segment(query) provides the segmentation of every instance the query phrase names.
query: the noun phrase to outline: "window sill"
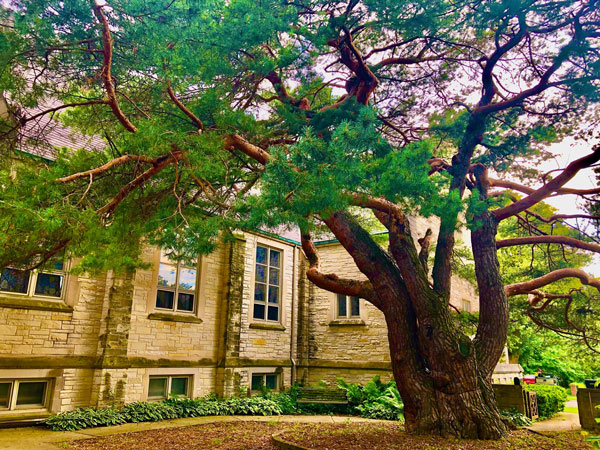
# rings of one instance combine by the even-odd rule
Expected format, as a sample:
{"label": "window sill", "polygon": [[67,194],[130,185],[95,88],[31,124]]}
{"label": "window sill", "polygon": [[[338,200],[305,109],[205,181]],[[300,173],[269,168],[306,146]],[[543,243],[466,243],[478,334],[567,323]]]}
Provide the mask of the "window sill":
{"label": "window sill", "polygon": [[328,325],[331,326],[366,326],[365,322],[361,319],[336,319],[331,321],[330,321]]}
{"label": "window sill", "polygon": [[256,329],[270,330],[277,331],[285,331],[286,327],[278,323],[266,323],[254,322],[249,324],[249,328]]}
{"label": "window sill", "polygon": [[175,322],[192,323],[202,323],[203,320],[195,316],[191,315],[168,313],[151,313],[146,317],[150,320],[158,320]]}
{"label": "window sill", "polygon": [[20,296],[0,295],[0,308],[6,308],[25,309],[34,310],[53,311],[72,312],[73,308],[65,303],[61,300],[48,300],[25,296]]}
{"label": "window sill", "polygon": [[42,420],[52,415],[47,409],[43,408],[39,408],[37,409],[30,409],[12,410],[10,411],[6,410],[0,411],[0,423],[15,423],[31,421],[36,420]]}

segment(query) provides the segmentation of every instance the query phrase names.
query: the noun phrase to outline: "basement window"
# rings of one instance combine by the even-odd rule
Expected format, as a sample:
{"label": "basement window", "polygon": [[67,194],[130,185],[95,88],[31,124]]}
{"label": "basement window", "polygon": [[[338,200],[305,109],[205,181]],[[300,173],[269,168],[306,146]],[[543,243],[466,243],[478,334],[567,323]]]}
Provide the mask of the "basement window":
{"label": "basement window", "polygon": [[252,374],[251,381],[251,392],[258,392],[262,391],[266,389],[272,391],[276,391],[278,386],[278,374],[274,373],[256,373]]}
{"label": "basement window", "polygon": [[0,380],[0,410],[38,409],[47,408],[49,393],[50,380],[46,379],[12,379],[8,380]]}
{"label": "basement window", "polygon": [[153,401],[157,401],[164,400],[170,397],[189,397],[190,380],[190,376],[153,376],[149,378],[148,396],[148,400]]}

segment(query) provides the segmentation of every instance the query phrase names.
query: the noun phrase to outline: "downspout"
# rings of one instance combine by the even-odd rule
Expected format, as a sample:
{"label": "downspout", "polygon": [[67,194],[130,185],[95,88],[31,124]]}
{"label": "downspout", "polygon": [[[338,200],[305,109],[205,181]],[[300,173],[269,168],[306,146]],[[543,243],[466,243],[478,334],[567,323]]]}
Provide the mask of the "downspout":
{"label": "downspout", "polygon": [[291,365],[291,385],[294,385],[296,378],[296,362],[294,358],[294,347],[296,332],[295,334],[296,318],[296,302],[297,288],[296,284],[297,282],[296,278],[297,266],[297,247],[296,243],[293,247],[293,261],[292,284],[292,294],[291,317],[290,347],[290,354],[289,354]]}

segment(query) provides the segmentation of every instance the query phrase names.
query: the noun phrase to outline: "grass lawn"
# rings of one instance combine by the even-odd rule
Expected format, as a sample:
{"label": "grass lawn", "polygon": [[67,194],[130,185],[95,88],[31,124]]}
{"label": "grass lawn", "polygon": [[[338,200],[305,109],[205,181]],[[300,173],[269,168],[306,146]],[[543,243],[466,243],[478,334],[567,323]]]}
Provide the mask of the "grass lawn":
{"label": "grass lawn", "polygon": [[512,431],[507,440],[497,441],[482,441],[447,439],[430,436],[417,436],[407,435],[396,422],[385,423],[379,422],[347,424],[297,424],[277,422],[227,422],[118,434],[63,443],[61,448],[88,450],[199,450],[203,449],[220,450],[279,450],[271,441],[271,434],[282,432],[281,437],[288,442],[293,442],[315,450],[470,450],[549,450],[564,449],[575,450],[592,449],[578,432],[546,433],[542,435],[523,430]]}
{"label": "grass lawn", "polygon": [[564,412],[569,413],[578,413],[578,409],[579,408],[575,407],[568,406],[564,408]]}
{"label": "grass lawn", "polygon": [[567,395],[567,401],[577,400],[577,397],[573,395]]}

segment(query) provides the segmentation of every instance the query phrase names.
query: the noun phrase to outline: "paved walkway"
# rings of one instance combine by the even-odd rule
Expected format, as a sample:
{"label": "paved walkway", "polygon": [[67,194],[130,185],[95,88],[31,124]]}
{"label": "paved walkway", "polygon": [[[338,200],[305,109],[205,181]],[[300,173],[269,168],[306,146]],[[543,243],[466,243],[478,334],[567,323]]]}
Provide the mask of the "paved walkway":
{"label": "paved walkway", "polygon": [[536,422],[530,426],[528,428],[534,431],[541,432],[555,432],[577,430],[581,428],[579,421],[579,415],[574,413],[567,413],[563,412],[550,419],[540,422]]}
{"label": "paved walkway", "polygon": [[179,427],[219,422],[252,421],[269,421],[294,423],[332,423],[365,422],[374,420],[355,417],[331,416],[212,416],[169,420],[155,422],[131,423],[109,427],[101,427],[69,432],[61,432],[53,431],[44,426],[22,427],[0,429],[0,450],[58,450],[61,442],[98,437],[108,435],[165,428]]}

